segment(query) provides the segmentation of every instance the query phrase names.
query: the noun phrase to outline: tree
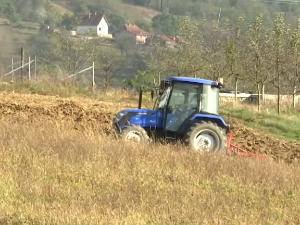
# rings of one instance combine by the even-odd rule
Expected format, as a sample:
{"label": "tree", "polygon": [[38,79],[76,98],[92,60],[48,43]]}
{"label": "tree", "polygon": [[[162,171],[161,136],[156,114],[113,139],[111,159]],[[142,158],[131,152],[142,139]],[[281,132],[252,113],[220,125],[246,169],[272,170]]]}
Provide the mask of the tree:
{"label": "tree", "polygon": [[119,49],[122,55],[124,52],[127,57],[128,53],[128,52],[136,47],[136,43],[135,36],[131,34],[126,32],[122,32],[122,33],[117,34],[115,39],[116,45]]}
{"label": "tree", "polygon": [[165,60],[167,64],[168,71],[172,73],[177,74],[177,76],[190,76],[197,77],[202,69],[203,45],[202,36],[198,30],[197,25],[195,21],[185,17],[180,20],[179,27],[179,33],[180,41],[176,44],[174,49],[169,49],[166,51]]}
{"label": "tree", "polygon": [[67,30],[72,30],[77,24],[77,22],[76,18],[77,17],[71,16],[68,14],[64,14],[62,18],[62,19],[61,23],[60,23],[63,28]]}
{"label": "tree", "polygon": [[109,46],[101,46],[99,45],[94,53],[93,60],[95,62],[95,66],[97,75],[101,78],[102,85],[101,85],[105,92],[107,91],[110,86],[114,81],[119,74],[120,74],[121,70],[125,65],[125,61],[118,57],[118,53],[117,50]]}
{"label": "tree", "polygon": [[84,37],[81,39],[76,39],[67,33],[67,32],[61,28],[60,33],[54,33],[49,36],[51,45],[51,47],[48,47],[48,51],[41,50],[40,56],[44,62],[55,65],[58,70],[62,73],[70,75],[75,73],[87,67],[91,62],[92,57],[95,51],[95,47],[96,43],[92,41],[90,41]]}
{"label": "tree", "polygon": [[273,29],[270,35],[271,35],[271,47],[270,49],[271,53],[271,57],[273,68],[273,75],[274,75],[271,79],[272,82],[274,86],[277,90],[277,111],[279,115],[280,113],[280,97],[281,93],[282,81],[286,78],[287,72],[287,67],[286,63],[287,59],[286,49],[286,40],[288,39],[289,27],[285,22],[283,13],[276,13],[274,19],[274,24]]}
{"label": "tree", "polygon": [[78,5],[77,6],[75,10],[76,15],[87,15],[90,11],[86,4],[82,2]]}
{"label": "tree", "polygon": [[178,29],[179,21],[177,17],[172,15],[162,14],[160,14],[152,18],[152,26],[156,31],[157,33],[161,33],[167,35],[174,35],[178,34]]}
{"label": "tree", "polygon": [[148,54],[148,65],[152,73],[157,75],[158,76],[154,78],[158,80],[157,85],[159,85],[161,81],[162,75],[168,71],[168,65],[166,60],[167,58],[167,50],[163,47],[159,44],[161,43],[154,42],[150,49],[149,53]]}
{"label": "tree", "polygon": [[227,30],[229,34],[225,43],[225,51],[227,62],[228,76],[234,78],[235,94],[235,104],[237,104],[237,97],[238,81],[243,78],[244,73],[242,63],[243,59],[242,57],[244,49],[244,45],[243,40],[241,34],[241,29],[244,22],[244,16],[240,16],[238,20],[236,28],[232,28],[228,21],[227,24]]}
{"label": "tree", "polygon": [[122,82],[128,87],[136,89],[137,92],[138,90],[139,92],[140,88],[144,91],[151,91],[155,86],[155,80],[156,74],[153,73],[148,71],[142,71],[138,70],[135,75],[135,78],[133,79],[127,79]]}
{"label": "tree", "polygon": [[290,65],[289,66],[289,73],[287,79],[287,88],[292,95],[293,97],[293,108],[297,107],[296,106],[296,96],[298,92],[297,89],[297,85],[299,85],[300,77],[300,19],[298,19],[296,28],[294,30],[289,41],[288,46],[288,53]]}
{"label": "tree", "polygon": [[212,20],[211,27],[207,25],[206,17],[204,13],[202,21],[202,31],[204,38],[204,51],[203,58],[204,62],[202,72],[204,73],[205,77],[212,80],[216,80],[220,78],[224,78],[227,66],[226,62],[225,51],[223,44],[223,37],[217,21],[216,17]]}
{"label": "tree", "polygon": [[152,27],[151,23],[144,19],[139,19],[135,21],[135,24],[139,27],[147,32],[152,32]]}
{"label": "tree", "polygon": [[249,22],[249,29],[247,35],[248,50],[246,60],[247,64],[245,66],[247,67],[250,77],[250,78],[256,85],[257,93],[258,95],[257,100],[258,112],[260,112],[261,101],[260,100],[260,86],[263,82],[262,78],[264,73],[266,73],[266,71],[264,67],[266,62],[263,56],[262,52],[264,48],[263,44],[264,42],[262,35],[263,36],[262,28],[263,22],[263,16],[264,15],[260,14],[255,19],[253,23]]}

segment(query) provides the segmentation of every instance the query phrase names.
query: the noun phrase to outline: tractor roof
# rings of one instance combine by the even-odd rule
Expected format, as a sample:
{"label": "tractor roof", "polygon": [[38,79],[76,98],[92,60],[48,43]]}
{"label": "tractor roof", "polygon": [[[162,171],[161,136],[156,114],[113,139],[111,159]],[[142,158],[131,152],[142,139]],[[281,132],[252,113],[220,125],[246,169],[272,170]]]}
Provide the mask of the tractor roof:
{"label": "tractor roof", "polygon": [[209,80],[201,79],[186,77],[169,77],[171,78],[167,78],[166,81],[170,81],[173,82],[171,81],[180,82],[187,82],[194,83],[205,84],[213,86],[218,86],[218,82]]}

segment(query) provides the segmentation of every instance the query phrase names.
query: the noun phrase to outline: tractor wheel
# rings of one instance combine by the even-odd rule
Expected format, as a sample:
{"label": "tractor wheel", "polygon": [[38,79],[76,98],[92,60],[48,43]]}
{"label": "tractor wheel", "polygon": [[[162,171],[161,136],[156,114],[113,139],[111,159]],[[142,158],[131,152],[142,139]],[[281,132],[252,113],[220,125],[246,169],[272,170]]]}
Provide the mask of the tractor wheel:
{"label": "tractor wheel", "polygon": [[122,135],[122,139],[126,142],[132,141],[133,142],[144,143],[148,143],[150,139],[146,131],[142,127],[135,125],[131,125],[125,128],[124,129],[121,134]]}
{"label": "tractor wheel", "polygon": [[189,145],[190,146],[192,150],[202,153],[218,153],[225,154],[226,152],[226,144],[227,140],[226,135],[223,129],[218,126],[217,125],[210,122],[198,122],[200,123],[196,123],[189,128],[184,138],[185,143]]}

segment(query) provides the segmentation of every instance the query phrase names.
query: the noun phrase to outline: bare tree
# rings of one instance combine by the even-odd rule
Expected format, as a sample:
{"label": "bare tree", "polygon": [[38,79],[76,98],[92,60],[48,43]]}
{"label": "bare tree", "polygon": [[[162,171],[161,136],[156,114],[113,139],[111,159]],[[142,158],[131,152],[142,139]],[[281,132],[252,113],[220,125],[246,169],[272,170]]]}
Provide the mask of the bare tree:
{"label": "bare tree", "polygon": [[229,24],[229,20],[226,24],[229,35],[226,41],[225,42],[225,51],[227,62],[228,75],[234,78],[235,90],[235,104],[237,104],[237,97],[238,81],[243,78],[244,73],[242,63],[243,59],[242,57],[244,53],[245,45],[241,36],[241,29],[244,22],[244,16],[240,16],[238,20],[236,28],[231,28],[233,27]]}
{"label": "bare tree", "polygon": [[226,62],[225,52],[223,46],[223,39],[221,30],[220,30],[218,25],[218,21],[216,17],[212,20],[212,25],[211,27],[207,25],[205,15],[203,15],[202,25],[203,29],[204,43],[203,49],[204,49],[203,59],[203,63],[202,72],[204,73],[205,77],[209,79],[216,80],[219,78],[225,78],[225,73],[227,65]]}
{"label": "bare tree", "polygon": [[248,50],[246,54],[247,54],[247,68],[250,76],[250,80],[255,82],[256,87],[258,96],[257,97],[257,102],[258,112],[260,112],[261,102],[260,94],[261,94],[260,90],[260,85],[262,85],[263,81],[263,75],[265,72],[264,66],[265,64],[262,51],[263,51],[263,44],[264,44],[262,28],[263,22],[263,16],[264,15],[260,14],[255,19],[253,23],[249,22],[249,29],[247,33],[247,41],[248,45],[247,48]]}
{"label": "bare tree", "polygon": [[115,80],[117,76],[118,76],[125,65],[125,64],[124,60],[119,57],[118,52],[117,50],[111,47],[107,46],[99,46],[101,47],[97,47],[94,57],[96,72],[96,73],[101,79],[102,83],[102,87],[106,93],[107,90]]}
{"label": "bare tree", "polygon": [[271,53],[271,58],[273,66],[273,76],[271,77],[271,81],[276,89],[277,89],[277,111],[279,115],[280,113],[280,99],[282,84],[282,80],[286,78],[287,72],[287,65],[286,40],[288,39],[289,27],[285,22],[284,19],[283,13],[276,13],[275,17],[274,18],[274,26],[272,31],[270,35],[271,35],[271,40],[272,42],[270,50],[272,54]]}
{"label": "bare tree", "polygon": [[294,30],[289,41],[288,50],[288,55],[290,63],[288,76],[287,77],[287,86],[288,92],[292,94],[293,98],[293,108],[297,107],[296,106],[296,96],[299,91],[297,91],[297,85],[299,85],[300,77],[300,19],[298,19],[296,28]]}
{"label": "bare tree", "polygon": [[153,73],[157,74],[158,84],[156,85],[159,85],[161,81],[162,75],[168,71],[168,65],[166,60],[167,56],[167,49],[161,46],[160,43],[153,43],[153,46],[151,46],[150,51],[148,55],[148,65],[150,69]]}
{"label": "bare tree", "polygon": [[62,28],[59,33],[52,34],[51,39],[51,46],[47,48],[47,51],[41,50],[39,55],[40,59],[50,64],[55,65],[58,70],[65,74],[72,74],[88,66],[91,61],[93,53],[95,48],[94,49],[95,42],[89,40],[83,36],[83,37],[79,39],[72,36]]}

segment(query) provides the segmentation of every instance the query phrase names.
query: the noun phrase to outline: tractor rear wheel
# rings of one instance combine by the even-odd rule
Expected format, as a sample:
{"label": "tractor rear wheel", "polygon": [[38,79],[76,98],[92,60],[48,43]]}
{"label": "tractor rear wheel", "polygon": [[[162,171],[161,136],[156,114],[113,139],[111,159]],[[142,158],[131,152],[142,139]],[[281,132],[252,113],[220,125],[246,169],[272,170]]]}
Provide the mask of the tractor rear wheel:
{"label": "tractor rear wheel", "polygon": [[185,136],[184,137],[184,142],[190,146],[192,150],[202,153],[218,153],[225,154],[226,152],[226,141],[227,143],[226,135],[223,129],[215,124],[214,124],[210,122],[206,122],[202,122],[196,123],[189,128]]}
{"label": "tractor rear wheel", "polygon": [[124,129],[121,134],[122,135],[122,139],[126,142],[133,141],[131,142],[144,143],[148,143],[150,139],[146,131],[146,130],[139,126],[135,125],[131,125],[125,128]]}

